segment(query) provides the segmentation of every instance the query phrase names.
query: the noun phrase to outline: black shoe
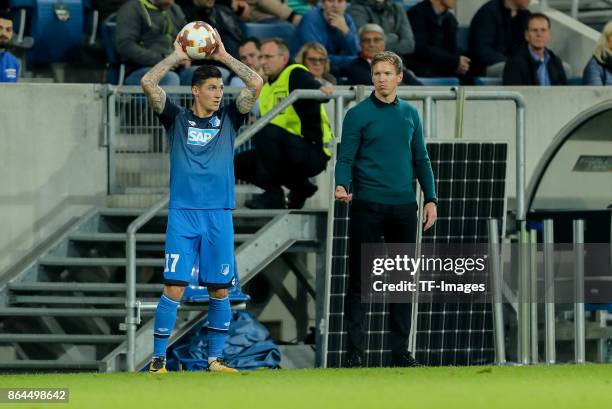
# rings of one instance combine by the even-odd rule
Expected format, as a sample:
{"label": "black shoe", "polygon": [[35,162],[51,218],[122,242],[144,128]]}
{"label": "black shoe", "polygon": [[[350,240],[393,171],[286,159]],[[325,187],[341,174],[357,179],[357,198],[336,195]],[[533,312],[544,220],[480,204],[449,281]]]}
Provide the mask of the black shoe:
{"label": "black shoe", "polygon": [[422,367],[422,365],[416,361],[416,360],[409,351],[405,350],[398,353],[393,353],[392,358],[392,366],[397,367]]}
{"label": "black shoe", "polygon": [[291,190],[288,196],[288,209],[299,209],[303,208],[306,200],[311,197],[317,192],[318,188],[317,186],[309,182],[308,182],[304,189],[299,191]]}
{"label": "black shoe", "polygon": [[282,188],[275,188],[266,191],[259,195],[254,196],[252,199],[245,201],[245,207],[252,209],[285,209],[285,197]]}
{"label": "black shoe", "polygon": [[358,352],[349,352],[348,351],[344,367],[349,368],[359,368],[363,367],[362,355]]}

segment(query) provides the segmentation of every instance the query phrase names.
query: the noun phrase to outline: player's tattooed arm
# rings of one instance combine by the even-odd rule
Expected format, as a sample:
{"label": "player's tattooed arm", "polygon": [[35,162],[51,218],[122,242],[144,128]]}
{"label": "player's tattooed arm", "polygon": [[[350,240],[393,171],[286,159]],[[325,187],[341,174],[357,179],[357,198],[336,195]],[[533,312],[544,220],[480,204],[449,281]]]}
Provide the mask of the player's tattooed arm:
{"label": "player's tattooed arm", "polygon": [[174,67],[180,64],[182,64],[190,58],[186,55],[182,50],[179,44],[175,41],[175,51],[157,64],[149,71],[145,74],[141,80],[141,85],[153,110],[157,113],[162,113],[165,107],[166,95],[165,91],[159,86],[159,83],[164,76]]}
{"label": "player's tattooed arm", "polygon": [[236,100],[236,105],[239,112],[243,114],[250,112],[255,105],[260,92],[263,86],[263,79],[253,70],[227,53],[217,31],[215,30],[218,42],[218,46],[214,53],[211,57],[216,60],[221,62],[227,66],[232,71],[245,83],[246,87],[242,89]]}

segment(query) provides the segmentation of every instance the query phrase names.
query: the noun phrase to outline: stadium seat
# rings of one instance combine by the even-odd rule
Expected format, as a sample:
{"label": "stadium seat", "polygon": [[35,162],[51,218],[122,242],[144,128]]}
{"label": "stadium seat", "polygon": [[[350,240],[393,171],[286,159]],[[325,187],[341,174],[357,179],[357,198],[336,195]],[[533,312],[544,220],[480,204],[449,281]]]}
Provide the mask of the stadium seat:
{"label": "stadium seat", "polygon": [[279,20],[270,20],[269,22],[261,23],[244,23],[242,26],[245,37],[255,37],[259,39],[263,39],[275,37],[279,37],[289,43],[293,35],[295,30],[293,25],[287,22]]}
{"label": "stadium seat", "polygon": [[424,86],[456,86],[460,85],[459,79],[455,77],[416,77]]}
{"label": "stadium seat", "polygon": [[464,53],[468,52],[469,48],[469,26],[459,26],[457,32],[457,36],[456,38],[458,50],[463,53]]}
{"label": "stadium seat", "polygon": [[496,77],[476,77],[474,81],[475,85],[482,86],[499,86],[503,85],[502,82],[502,78]]}
{"label": "stadium seat", "polygon": [[100,38],[107,58],[108,66],[107,82],[114,85],[123,85],[123,81],[125,76],[125,65],[121,63],[120,58],[115,46],[116,20],[116,13],[106,18],[101,25],[100,30]]}
{"label": "stadium seat", "polygon": [[567,78],[567,85],[572,86],[579,86],[583,85],[583,81],[582,77],[578,76],[572,76]]}
{"label": "stadium seat", "polygon": [[64,0],[60,2],[53,0],[11,0],[10,4],[11,10],[15,10],[18,42],[28,33],[33,39],[34,45],[25,56],[28,63],[43,64],[68,61],[78,55],[82,43],[83,23],[83,6],[81,0]]}

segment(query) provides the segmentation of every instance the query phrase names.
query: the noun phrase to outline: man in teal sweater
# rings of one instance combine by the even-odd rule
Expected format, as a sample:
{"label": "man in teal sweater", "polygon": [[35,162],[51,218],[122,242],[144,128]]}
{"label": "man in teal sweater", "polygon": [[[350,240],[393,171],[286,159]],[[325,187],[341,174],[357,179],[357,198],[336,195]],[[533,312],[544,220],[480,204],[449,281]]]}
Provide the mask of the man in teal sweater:
{"label": "man in teal sweater", "polygon": [[[425,195],[425,206],[423,210],[423,221],[425,231],[434,225],[437,216],[436,207],[437,201],[434,178],[422,131],[421,121],[415,108],[407,102],[397,98],[397,88],[403,78],[402,58],[392,52],[385,51],[374,55],[371,65],[372,77],[375,90],[369,97],[347,112],[343,124],[342,140],[336,165],[336,199],[346,203],[353,202],[350,211],[349,242],[349,280],[345,304],[345,315],[347,323],[347,355],[345,367],[362,367],[364,347],[364,306],[361,302],[361,243],[415,243],[417,227],[417,205],[413,180],[415,175]],[[392,351],[392,366],[418,366],[417,362],[406,347],[411,325],[411,303],[400,304],[392,303],[390,307],[389,335],[387,349]]]}

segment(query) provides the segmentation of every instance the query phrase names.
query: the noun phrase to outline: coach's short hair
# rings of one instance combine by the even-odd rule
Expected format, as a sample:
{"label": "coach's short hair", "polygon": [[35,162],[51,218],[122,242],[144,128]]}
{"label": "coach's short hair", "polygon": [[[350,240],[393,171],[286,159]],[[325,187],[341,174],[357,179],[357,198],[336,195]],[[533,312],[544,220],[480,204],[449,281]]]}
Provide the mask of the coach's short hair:
{"label": "coach's short hair", "polygon": [[194,86],[199,86],[203,83],[210,78],[222,78],[222,74],[220,70],[216,66],[208,64],[204,64],[196,69],[194,72],[191,85]]}
{"label": "coach's short hair", "polygon": [[396,53],[389,51],[382,51],[382,52],[375,54],[373,58],[372,57],[371,68],[372,70],[377,63],[383,62],[387,62],[391,64],[395,67],[396,74],[400,74],[403,70],[403,64],[402,60]]}
{"label": "coach's short hair", "polygon": [[274,37],[272,38],[265,39],[261,42],[261,46],[262,46],[268,43],[272,43],[276,44],[280,51],[284,54],[289,55],[289,49],[288,45],[286,41],[279,37]]}

